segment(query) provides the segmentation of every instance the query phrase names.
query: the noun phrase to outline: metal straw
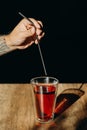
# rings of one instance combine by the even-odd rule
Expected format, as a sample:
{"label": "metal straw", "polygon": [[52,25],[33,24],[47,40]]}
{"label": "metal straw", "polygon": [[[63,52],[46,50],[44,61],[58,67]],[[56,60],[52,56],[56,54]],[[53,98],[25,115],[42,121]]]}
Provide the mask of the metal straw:
{"label": "metal straw", "polygon": [[[44,62],[43,57],[39,43],[37,44],[38,46],[38,47],[41,59],[44,71],[45,75],[47,75],[46,68]],[[30,19],[25,16],[20,12],[19,13],[22,17],[26,19],[36,28],[34,24]],[[39,42],[38,36],[36,34],[36,38],[38,42]]]}
{"label": "metal straw", "polygon": [[85,83],[82,83],[79,88],[79,90],[81,90],[84,84]]}

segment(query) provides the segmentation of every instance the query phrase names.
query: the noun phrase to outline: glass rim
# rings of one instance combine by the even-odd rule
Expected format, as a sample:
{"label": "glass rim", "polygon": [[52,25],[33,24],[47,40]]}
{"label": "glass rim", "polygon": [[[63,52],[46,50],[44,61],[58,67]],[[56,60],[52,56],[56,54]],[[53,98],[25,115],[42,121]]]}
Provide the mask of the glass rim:
{"label": "glass rim", "polygon": [[[36,76],[38,77],[31,78],[30,82],[31,84],[35,84],[37,83],[33,82],[34,80],[39,79],[46,79],[44,78],[54,79],[56,81],[52,83],[50,82],[48,83],[53,84],[58,84],[59,82],[60,81],[56,78],[51,76]],[[47,83],[42,83],[45,84]],[[39,84],[38,82],[37,84]]]}

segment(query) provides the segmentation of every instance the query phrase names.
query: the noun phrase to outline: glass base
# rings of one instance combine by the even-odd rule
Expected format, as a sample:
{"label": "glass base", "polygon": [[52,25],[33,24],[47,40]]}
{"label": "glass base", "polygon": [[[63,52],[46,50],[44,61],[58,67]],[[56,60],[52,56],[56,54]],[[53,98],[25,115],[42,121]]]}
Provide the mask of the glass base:
{"label": "glass base", "polygon": [[36,118],[36,122],[37,121],[40,123],[51,123],[49,122],[53,121],[54,117],[55,116],[52,117],[48,119],[44,119]]}

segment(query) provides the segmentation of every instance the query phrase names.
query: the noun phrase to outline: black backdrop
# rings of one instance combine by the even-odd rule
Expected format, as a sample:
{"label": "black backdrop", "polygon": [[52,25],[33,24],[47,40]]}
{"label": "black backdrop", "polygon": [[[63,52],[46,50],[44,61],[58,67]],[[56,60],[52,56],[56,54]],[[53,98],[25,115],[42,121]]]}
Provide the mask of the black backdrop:
{"label": "black backdrop", "polygon": [[[55,0],[51,1],[43,0],[25,0],[23,1],[17,0],[13,1],[2,1],[2,5],[1,3],[2,8],[0,8],[0,34],[6,34],[10,32],[22,18],[18,15],[19,10],[21,12],[28,17],[32,17],[36,19],[38,19],[42,21],[44,25],[45,37],[41,40],[40,44],[44,59],[48,75],[53,76],[59,79],[59,81],[63,83],[68,82],[68,83],[73,82],[86,82],[87,80],[87,61],[86,63],[87,55],[87,50],[86,46],[87,42],[87,10],[85,1],[67,0],[68,1],[62,0],[59,1]],[[0,83],[25,83],[29,82],[32,77],[44,75],[44,73],[39,53],[37,45],[32,45],[31,47],[25,50],[17,50],[13,52],[7,54],[0,57]]]}

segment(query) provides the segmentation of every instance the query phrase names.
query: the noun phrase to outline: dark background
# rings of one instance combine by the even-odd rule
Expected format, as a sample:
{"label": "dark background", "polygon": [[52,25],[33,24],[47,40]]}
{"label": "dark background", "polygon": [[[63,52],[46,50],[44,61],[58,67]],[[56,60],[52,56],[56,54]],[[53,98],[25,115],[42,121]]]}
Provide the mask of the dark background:
{"label": "dark background", "polygon": [[[21,0],[16,0],[14,1],[2,1],[2,5],[1,3],[2,8],[0,8],[0,34],[8,34],[17,24],[22,18],[21,17],[18,13],[19,11],[21,12],[28,17],[32,17],[34,18],[42,21],[44,25],[45,37],[41,40],[40,44],[44,59],[48,75],[58,78],[61,83],[82,82],[87,82],[87,28],[87,10],[86,1],[66,0],[68,1],[62,0],[59,1],[55,0],[51,1],[43,0],[27,0],[19,1]],[[37,45],[35,45],[35,44],[25,50],[17,50],[13,52],[7,54],[0,57],[0,83],[25,83],[29,82],[32,77],[44,75],[43,67],[41,61]]]}

